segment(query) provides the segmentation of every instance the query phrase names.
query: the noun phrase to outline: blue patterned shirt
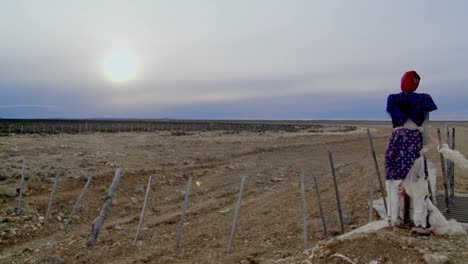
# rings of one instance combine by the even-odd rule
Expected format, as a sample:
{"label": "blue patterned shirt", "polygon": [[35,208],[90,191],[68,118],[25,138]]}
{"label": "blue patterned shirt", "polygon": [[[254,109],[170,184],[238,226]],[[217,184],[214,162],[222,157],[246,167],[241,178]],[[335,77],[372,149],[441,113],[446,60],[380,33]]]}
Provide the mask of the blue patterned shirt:
{"label": "blue patterned shirt", "polygon": [[421,126],[424,121],[425,112],[435,111],[437,107],[429,94],[421,93],[406,93],[402,92],[398,94],[392,94],[388,96],[387,103],[387,112],[391,115],[393,126],[394,128],[403,126],[405,122],[410,118],[417,126]]}

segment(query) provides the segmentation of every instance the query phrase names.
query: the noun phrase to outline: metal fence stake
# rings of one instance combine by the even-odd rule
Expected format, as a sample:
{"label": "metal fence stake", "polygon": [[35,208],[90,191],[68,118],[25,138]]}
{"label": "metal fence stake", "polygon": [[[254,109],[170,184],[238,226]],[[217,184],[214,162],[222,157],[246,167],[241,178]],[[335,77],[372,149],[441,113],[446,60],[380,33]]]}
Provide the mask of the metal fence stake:
{"label": "metal fence stake", "polygon": [[74,206],[64,227],[65,232],[67,232],[70,224],[81,202],[91,182],[93,177],[91,176],[89,176],[86,183],[79,196]]}
{"label": "metal fence stake", "polygon": [[326,240],[328,240],[328,233],[327,228],[326,219],[323,208],[322,204],[321,197],[319,189],[319,180],[317,176],[314,177],[315,188],[317,196],[317,199],[321,216],[323,227],[324,235]]}
{"label": "metal fence stake", "polygon": [[307,206],[305,194],[305,182],[304,175],[301,175],[300,179],[301,187],[302,208],[303,216],[303,236],[304,250],[308,249],[307,248]]}
{"label": "metal fence stake", "polygon": [[22,208],[22,200],[24,187],[25,171],[25,160],[23,159],[22,167],[22,171],[21,176],[20,185],[18,197],[18,205],[16,209],[16,214],[19,215],[21,214]]}
{"label": "metal fence stake", "polygon": [[[454,162],[451,162],[451,166],[452,168],[451,173],[452,171],[451,178],[451,188],[452,186],[451,193],[451,198],[454,199],[455,195],[454,185],[455,183],[455,169]],[[454,150],[455,150],[455,127],[453,127],[452,130],[452,139],[451,144],[452,142],[451,149]]]}
{"label": "metal fence stake", "polygon": [[121,178],[125,171],[121,168],[117,168],[116,172],[110,187],[109,188],[108,193],[106,197],[102,208],[98,217],[94,221],[91,227],[91,232],[86,245],[91,247],[95,245],[99,234],[101,230],[110,208],[115,193],[119,185]]}
{"label": "metal fence stake", "polygon": [[373,176],[371,176],[370,179],[370,190],[369,207],[369,223],[373,221],[373,201],[374,187]]}
{"label": "metal fence stake", "polygon": [[136,243],[138,241],[140,233],[142,227],[143,221],[145,214],[146,207],[149,194],[151,188],[152,176],[150,176],[148,182],[143,205],[141,212],[138,226],[134,239],[134,243]]}
{"label": "metal fence stake", "polygon": [[190,176],[188,180],[187,188],[186,190],[181,217],[178,228],[178,230],[176,242],[176,248],[179,250],[182,237],[183,226],[184,224],[186,212],[188,204],[189,197],[192,180],[192,176]]}
{"label": "metal fence stake", "polygon": [[387,205],[385,193],[379,169],[374,146],[371,134],[369,129],[367,129],[367,132],[373,158],[374,162],[375,169],[377,174],[377,177],[379,181],[379,185],[382,198],[384,203],[385,211],[387,214]]}
{"label": "metal fence stake", "polygon": [[50,199],[48,205],[47,211],[44,220],[44,225],[47,225],[51,212],[52,207],[55,194],[59,179],[60,175],[60,171],[57,171],[54,181],[54,182],[51,193]]}
{"label": "metal fence stake", "polygon": [[240,189],[237,202],[232,226],[231,231],[230,237],[228,242],[227,253],[228,254],[231,252],[232,246],[233,241],[237,227],[237,223],[240,209],[243,192],[246,176],[244,175],[243,174],[242,179]]}
{"label": "metal fence stake", "polygon": [[[449,207],[449,203],[448,184],[447,173],[445,165],[445,160],[441,152],[440,154],[441,164],[442,172],[444,183],[443,182],[444,188],[444,193],[446,206],[447,214],[450,210]],[[441,135],[440,128],[438,128],[437,131],[438,137],[440,144],[442,143],[441,139]]]}
{"label": "metal fence stake", "polygon": [[337,208],[342,231],[341,232],[343,235],[345,232],[344,222],[343,220],[341,204],[338,186],[336,178],[336,174],[335,170],[334,163],[331,150],[331,147],[328,147],[328,154],[331,168],[335,191],[337,203]]}

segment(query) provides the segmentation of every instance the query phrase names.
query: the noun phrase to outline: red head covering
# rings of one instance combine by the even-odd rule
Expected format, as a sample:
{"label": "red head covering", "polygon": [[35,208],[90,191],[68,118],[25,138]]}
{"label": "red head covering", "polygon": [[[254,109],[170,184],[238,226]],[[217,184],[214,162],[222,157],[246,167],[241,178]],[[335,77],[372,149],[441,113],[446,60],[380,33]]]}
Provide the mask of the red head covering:
{"label": "red head covering", "polygon": [[414,92],[417,89],[421,78],[420,77],[415,71],[407,71],[403,76],[401,80],[401,90],[406,93]]}

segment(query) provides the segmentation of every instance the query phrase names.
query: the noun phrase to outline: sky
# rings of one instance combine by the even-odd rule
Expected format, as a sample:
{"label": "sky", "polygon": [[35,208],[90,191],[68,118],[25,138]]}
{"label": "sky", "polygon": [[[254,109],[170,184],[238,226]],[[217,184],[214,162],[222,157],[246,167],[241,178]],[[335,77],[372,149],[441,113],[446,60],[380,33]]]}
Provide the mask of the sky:
{"label": "sky", "polygon": [[127,0],[82,0],[78,1],[48,0],[0,0],[0,118],[170,118],[193,119],[349,119],[389,120],[385,111],[387,95],[400,92],[401,75],[407,70],[416,70],[422,78],[418,92],[430,93],[439,108],[430,118],[439,120],[468,120],[468,36],[464,28],[468,23],[468,0],[441,1],[437,0],[352,0],[238,0],[234,1],[188,0]]}

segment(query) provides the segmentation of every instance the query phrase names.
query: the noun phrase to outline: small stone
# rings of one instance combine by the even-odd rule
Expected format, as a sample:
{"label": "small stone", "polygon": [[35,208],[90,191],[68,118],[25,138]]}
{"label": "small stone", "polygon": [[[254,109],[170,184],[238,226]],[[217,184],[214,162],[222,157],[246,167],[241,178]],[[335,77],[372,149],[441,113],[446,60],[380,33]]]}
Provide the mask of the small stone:
{"label": "small stone", "polygon": [[49,263],[58,264],[63,264],[65,263],[65,259],[64,261],[60,256],[53,256],[49,258]]}
{"label": "small stone", "polygon": [[333,240],[330,240],[325,243],[325,247],[327,248],[331,248],[337,245],[338,245],[339,241],[335,239],[331,239]]}
{"label": "small stone", "polygon": [[408,238],[407,241],[408,246],[413,247],[415,245],[416,241],[414,238]]}
{"label": "small stone", "polygon": [[86,238],[88,235],[89,234],[85,231],[84,230],[80,231],[79,237],[80,236],[82,238]]}
{"label": "small stone", "polygon": [[7,230],[8,228],[8,224],[6,223],[0,223],[0,232],[3,232]]}
{"label": "small stone", "polygon": [[423,260],[428,264],[443,264],[448,262],[448,257],[443,255],[431,254],[426,254],[423,256]]}
{"label": "small stone", "polygon": [[54,183],[55,179],[51,177],[47,177],[49,178],[45,178],[45,182],[48,183]]}
{"label": "small stone", "polygon": [[132,203],[137,204],[138,202],[137,198],[135,197],[131,197],[130,199]]}
{"label": "small stone", "polygon": [[40,190],[42,183],[42,182],[39,176],[35,175],[33,175],[28,181],[27,186],[32,189],[37,191]]}
{"label": "small stone", "polygon": [[56,216],[56,218],[58,221],[62,221],[62,216],[61,218],[58,214],[58,216]]}
{"label": "small stone", "polygon": [[9,228],[8,230],[11,236],[16,236],[17,233],[16,232],[14,228]]}
{"label": "small stone", "polygon": [[23,249],[23,253],[28,253],[33,251],[31,248],[27,247]]}
{"label": "small stone", "polygon": [[7,197],[11,197],[10,198],[18,196],[18,193],[15,188],[7,188],[3,191],[2,195]]}

